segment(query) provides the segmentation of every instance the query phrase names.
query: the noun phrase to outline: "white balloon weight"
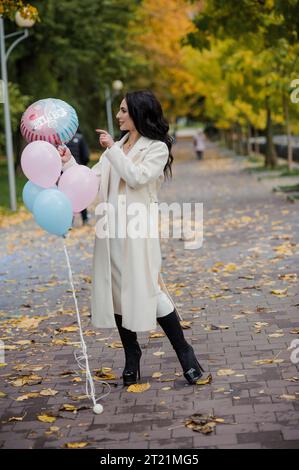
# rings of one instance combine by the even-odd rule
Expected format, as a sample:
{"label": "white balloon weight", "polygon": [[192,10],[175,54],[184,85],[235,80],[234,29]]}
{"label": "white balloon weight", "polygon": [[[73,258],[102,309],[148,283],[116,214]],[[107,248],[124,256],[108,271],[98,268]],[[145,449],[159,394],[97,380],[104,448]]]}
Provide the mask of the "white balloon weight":
{"label": "white balloon weight", "polygon": [[103,406],[100,404],[96,404],[95,406],[94,404],[93,410],[95,414],[101,414],[103,411]]}

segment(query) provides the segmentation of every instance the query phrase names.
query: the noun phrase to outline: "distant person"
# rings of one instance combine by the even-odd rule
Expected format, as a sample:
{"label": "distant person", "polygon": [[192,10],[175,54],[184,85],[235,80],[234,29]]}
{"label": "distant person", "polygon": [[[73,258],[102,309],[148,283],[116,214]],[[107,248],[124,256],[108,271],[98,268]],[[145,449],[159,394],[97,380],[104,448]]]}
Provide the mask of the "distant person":
{"label": "distant person", "polygon": [[175,125],[173,129],[172,136],[172,145],[175,145],[177,142],[177,126]]}
{"label": "distant person", "polygon": [[199,129],[195,135],[193,141],[193,142],[197,157],[197,159],[202,160],[203,158],[205,147],[205,137],[204,133],[202,129]]}
{"label": "distant person", "polygon": [[[79,164],[87,166],[89,159],[89,149],[85,139],[79,127],[72,140],[67,144],[66,144],[69,149],[77,162]],[[83,225],[87,224],[89,217],[89,213],[88,215],[87,209],[81,210],[81,214]]]}

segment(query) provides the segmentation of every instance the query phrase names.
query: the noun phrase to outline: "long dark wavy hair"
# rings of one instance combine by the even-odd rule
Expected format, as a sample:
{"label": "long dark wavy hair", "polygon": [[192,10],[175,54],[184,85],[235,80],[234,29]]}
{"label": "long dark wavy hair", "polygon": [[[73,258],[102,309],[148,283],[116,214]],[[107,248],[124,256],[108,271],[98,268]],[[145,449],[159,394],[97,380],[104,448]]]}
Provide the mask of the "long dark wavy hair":
{"label": "long dark wavy hair", "polygon": [[[148,138],[165,142],[169,150],[169,157],[164,169],[164,179],[172,177],[172,170],[171,166],[173,161],[173,157],[171,153],[171,149],[173,141],[172,137],[168,133],[169,129],[169,125],[164,116],[160,102],[152,92],[147,90],[138,90],[140,91],[127,92],[125,96],[129,114],[139,134]],[[126,132],[122,132],[123,136]]]}

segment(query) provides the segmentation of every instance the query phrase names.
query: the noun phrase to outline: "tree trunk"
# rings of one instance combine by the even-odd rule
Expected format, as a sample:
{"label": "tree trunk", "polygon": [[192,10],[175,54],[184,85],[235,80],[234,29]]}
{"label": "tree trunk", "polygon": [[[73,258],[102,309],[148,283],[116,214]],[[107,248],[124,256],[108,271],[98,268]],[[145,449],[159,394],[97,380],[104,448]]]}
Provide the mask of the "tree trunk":
{"label": "tree trunk", "polygon": [[265,167],[272,168],[278,167],[277,166],[277,156],[274,145],[273,140],[273,130],[272,125],[271,110],[269,100],[269,96],[267,96],[266,99],[267,125],[266,123],[266,148],[265,163]]}
{"label": "tree trunk", "polygon": [[230,150],[233,150],[234,147],[233,142],[233,130],[231,127],[228,131],[228,146]]}
{"label": "tree trunk", "polygon": [[287,155],[288,167],[289,171],[292,170],[293,164],[293,153],[292,138],[290,126],[289,115],[289,109],[288,104],[287,97],[283,92],[283,98],[282,96],[283,102],[283,106],[285,122],[285,126],[287,137],[287,150],[288,148]]}
{"label": "tree trunk", "polygon": [[251,140],[252,134],[251,127],[250,123],[248,123],[247,130],[247,155],[250,156],[251,156],[252,152],[252,145]]}
{"label": "tree trunk", "polygon": [[258,154],[260,153],[260,149],[258,140],[257,140],[259,137],[257,128],[254,128],[254,136],[255,140],[254,147],[254,151],[257,155]]}
{"label": "tree trunk", "polygon": [[238,125],[238,151],[239,155],[245,155],[244,147],[244,143],[243,138],[244,138],[243,129],[241,125]]}

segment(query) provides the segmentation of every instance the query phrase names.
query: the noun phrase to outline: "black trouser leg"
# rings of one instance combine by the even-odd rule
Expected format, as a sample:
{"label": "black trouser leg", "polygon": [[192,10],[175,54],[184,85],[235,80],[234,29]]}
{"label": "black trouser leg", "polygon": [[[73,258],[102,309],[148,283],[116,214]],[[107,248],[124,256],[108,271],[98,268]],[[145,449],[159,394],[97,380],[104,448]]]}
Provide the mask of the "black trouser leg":
{"label": "black trouser leg", "polygon": [[81,215],[83,223],[87,221],[88,219],[88,214],[87,209],[85,209],[81,211]]}
{"label": "black trouser leg", "polygon": [[123,373],[123,377],[124,385],[129,385],[137,383],[137,373],[140,379],[140,360],[142,353],[141,349],[137,340],[137,333],[127,329],[122,326],[122,316],[115,313],[115,318],[120,337],[124,348],[125,356],[126,361],[125,366]]}
{"label": "black trouser leg", "polygon": [[189,383],[194,383],[202,376],[203,368],[198,362],[195,356],[194,351],[192,347],[186,340],[177,314],[175,310],[167,315],[163,317],[157,318],[158,324],[161,326],[173,347],[175,351],[183,369],[185,378],[187,379]]}

